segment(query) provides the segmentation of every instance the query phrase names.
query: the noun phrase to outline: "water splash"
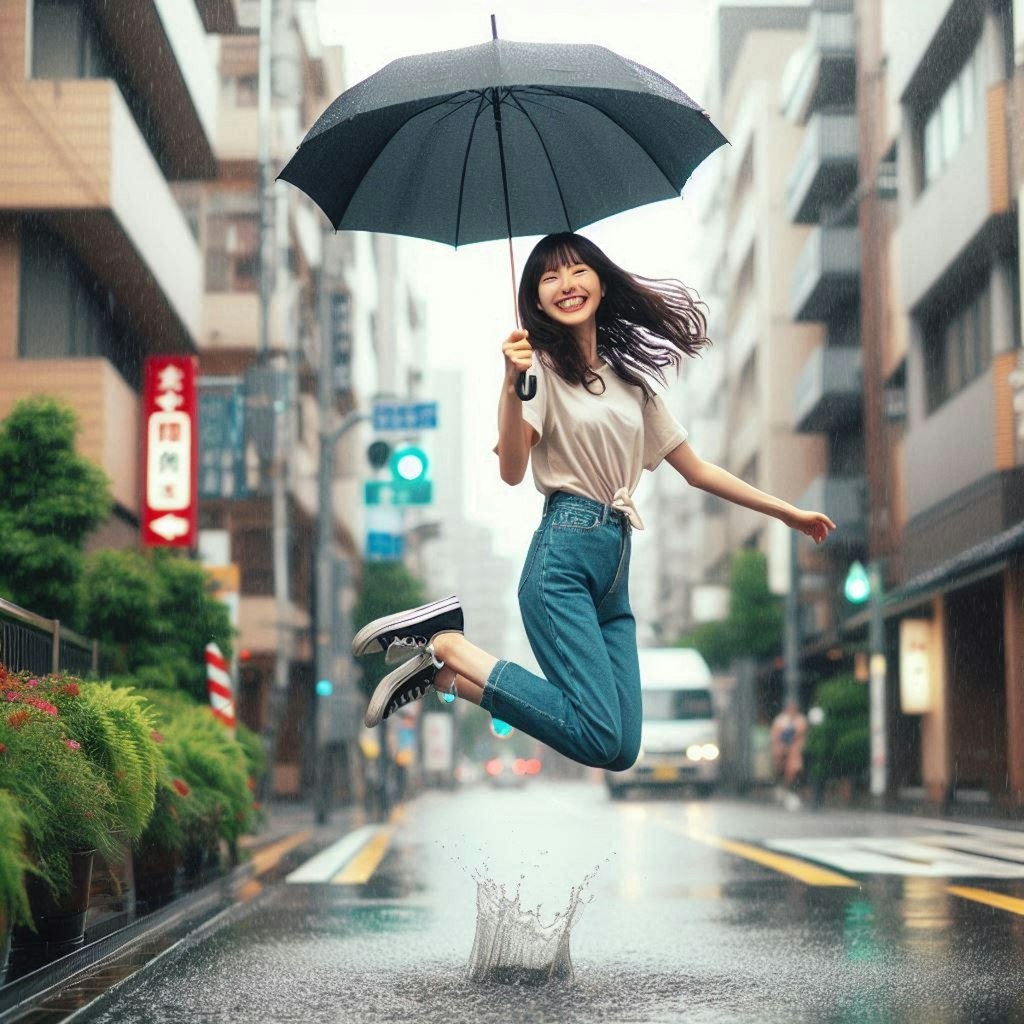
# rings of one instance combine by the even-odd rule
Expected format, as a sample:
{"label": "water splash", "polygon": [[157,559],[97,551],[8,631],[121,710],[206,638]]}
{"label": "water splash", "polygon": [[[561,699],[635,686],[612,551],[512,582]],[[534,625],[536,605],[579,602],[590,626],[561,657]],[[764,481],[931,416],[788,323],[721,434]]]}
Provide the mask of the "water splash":
{"label": "water splash", "polygon": [[470,980],[503,984],[542,985],[552,981],[571,983],[574,977],[570,949],[570,933],[583,909],[593,898],[584,899],[585,888],[600,869],[596,869],[571,891],[567,907],[547,923],[542,920],[540,906],[533,910],[523,908],[520,901],[520,889],[523,877],[513,893],[509,894],[504,885],[479,874],[474,875],[477,885],[477,913],[476,930],[468,967]]}

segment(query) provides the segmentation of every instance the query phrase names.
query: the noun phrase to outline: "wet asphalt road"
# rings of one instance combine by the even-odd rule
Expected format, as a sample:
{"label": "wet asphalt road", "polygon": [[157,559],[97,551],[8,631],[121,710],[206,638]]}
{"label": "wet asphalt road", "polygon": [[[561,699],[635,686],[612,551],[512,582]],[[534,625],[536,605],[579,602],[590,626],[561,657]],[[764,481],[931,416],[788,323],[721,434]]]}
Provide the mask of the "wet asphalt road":
{"label": "wet asphalt road", "polygon": [[[871,814],[797,811],[723,800],[657,799],[610,802],[599,785],[535,783],[520,790],[466,789],[453,793],[429,792],[407,805],[389,833],[380,837],[383,859],[365,884],[278,884],[221,924],[181,944],[74,1020],[123,1024],[214,1022],[563,1022],[763,1022],[971,1024],[1024,1021],[1024,834]],[[523,907],[539,907],[545,921],[567,906],[572,888],[587,879],[584,908],[570,934],[574,981],[537,986],[472,982],[467,971],[476,925],[476,874],[519,890]],[[817,872],[810,860],[793,852],[806,840],[827,840],[817,851],[861,851],[873,872]],[[933,864],[929,842],[947,851]]]}

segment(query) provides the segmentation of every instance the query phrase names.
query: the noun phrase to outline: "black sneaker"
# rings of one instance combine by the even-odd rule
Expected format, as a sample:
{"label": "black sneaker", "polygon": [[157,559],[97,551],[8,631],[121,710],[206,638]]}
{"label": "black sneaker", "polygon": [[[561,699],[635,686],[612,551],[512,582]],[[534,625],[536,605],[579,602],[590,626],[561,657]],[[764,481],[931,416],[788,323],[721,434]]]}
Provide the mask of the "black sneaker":
{"label": "black sneaker", "polygon": [[383,678],[374,691],[364,717],[364,724],[369,728],[376,726],[399,708],[421,698],[432,688],[439,666],[431,652],[425,651],[403,664]]}
{"label": "black sneaker", "polygon": [[[396,645],[396,653],[400,656],[404,648],[421,651],[438,632],[464,632],[464,620],[459,598],[452,596],[412,609],[375,619],[361,628],[356,634],[352,642],[353,653],[357,656],[373,653],[389,652],[392,645]],[[390,661],[396,660],[393,653]]]}

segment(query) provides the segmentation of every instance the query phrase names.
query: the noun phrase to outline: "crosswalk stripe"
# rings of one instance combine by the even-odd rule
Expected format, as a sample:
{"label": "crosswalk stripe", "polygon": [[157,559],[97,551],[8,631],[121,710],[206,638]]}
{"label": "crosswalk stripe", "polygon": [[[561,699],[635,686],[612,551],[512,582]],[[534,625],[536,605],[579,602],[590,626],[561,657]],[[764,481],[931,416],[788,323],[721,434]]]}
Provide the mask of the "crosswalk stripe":
{"label": "crosswalk stripe", "polygon": [[340,885],[363,884],[373,875],[388,849],[392,838],[392,828],[386,827],[377,832],[349,862],[340,872],[331,879],[332,884]]}
{"label": "crosswalk stripe", "polygon": [[969,900],[980,903],[1016,914],[1024,916],[1024,899],[1010,897],[1005,895],[968,887],[947,887],[946,891],[953,895]]}
{"label": "crosswalk stripe", "polygon": [[855,874],[891,874],[937,878],[967,877],[1024,878],[1024,861],[1012,856],[1006,859],[989,857],[954,847],[968,845],[964,840],[936,841],[936,836],[899,839],[864,837],[852,837],[840,839],[801,839],[777,840],[767,843],[771,848],[831,865],[837,869]]}

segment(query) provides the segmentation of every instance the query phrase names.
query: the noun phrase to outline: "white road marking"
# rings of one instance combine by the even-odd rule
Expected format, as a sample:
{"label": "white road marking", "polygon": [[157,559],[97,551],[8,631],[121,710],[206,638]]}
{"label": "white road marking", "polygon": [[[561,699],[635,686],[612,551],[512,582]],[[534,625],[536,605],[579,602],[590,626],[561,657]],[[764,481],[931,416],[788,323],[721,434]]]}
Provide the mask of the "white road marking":
{"label": "white road marking", "polygon": [[348,834],[328,848],[322,851],[287,876],[286,881],[290,883],[327,883],[339,873],[349,861],[353,859],[365,845],[373,839],[381,829],[381,826],[366,825]]}
{"label": "white road marking", "polygon": [[[765,844],[774,849],[827,864],[840,870],[858,874],[888,874],[929,877],[1024,878],[1024,847],[1002,846],[998,849],[998,859],[981,853],[995,853],[994,844],[979,839],[972,841],[967,833],[962,832],[955,839],[933,835],[896,838],[853,837],[841,839],[794,839],[769,841]],[[979,853],[967,852],[968,846]]]}

